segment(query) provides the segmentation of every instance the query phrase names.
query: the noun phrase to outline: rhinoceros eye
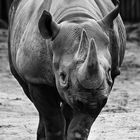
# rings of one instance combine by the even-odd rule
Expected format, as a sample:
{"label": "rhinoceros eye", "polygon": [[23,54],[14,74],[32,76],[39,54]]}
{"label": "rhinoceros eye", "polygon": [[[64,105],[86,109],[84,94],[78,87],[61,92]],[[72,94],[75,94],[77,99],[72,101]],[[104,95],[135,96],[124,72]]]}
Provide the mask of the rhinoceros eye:
{"label": "rhinoceros eye", "polygon": [[64,88],[66,88],[68,85],[68,78],[66,73],[64,72],[60,72],[60,77],[59,82],[60,80],[60,85]]}

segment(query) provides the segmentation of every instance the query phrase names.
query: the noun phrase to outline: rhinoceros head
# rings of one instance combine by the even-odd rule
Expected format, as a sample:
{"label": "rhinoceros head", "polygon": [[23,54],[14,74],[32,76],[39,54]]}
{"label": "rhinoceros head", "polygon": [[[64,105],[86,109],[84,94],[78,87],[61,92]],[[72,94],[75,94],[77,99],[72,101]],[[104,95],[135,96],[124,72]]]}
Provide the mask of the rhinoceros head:
{"label": "rhinoceros head", "polygon": [[113,20],[117,17],[118,13],[118,6],[100,21],[96,21],[92,19],[76,19],[62,22],[58,24],[52,20],[52,16],[48,12],[44,11],[40,19],[39,23],[39,27],[41,35],[46,39],[51,39],[52,44],[53,60],[53,66],[56,82],[57,88],[61,97],[68,103],[71,107],[90,112],[90,110],[95,111],[101,110],[101,108],[105,105],[108,96],[111,90],[113,84],[111,76],[111,66],[110,43],[110,39],[108,35],[108,30],[110,30],[113,23]]}

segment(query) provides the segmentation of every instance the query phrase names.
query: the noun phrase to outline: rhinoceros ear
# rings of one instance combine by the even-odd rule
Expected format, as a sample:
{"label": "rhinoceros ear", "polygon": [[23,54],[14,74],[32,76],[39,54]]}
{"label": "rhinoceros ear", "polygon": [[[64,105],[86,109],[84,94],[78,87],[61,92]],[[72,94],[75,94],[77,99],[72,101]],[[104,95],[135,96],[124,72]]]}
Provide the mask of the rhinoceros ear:
{"label": "rhinoceros ear", "polygon": [[113,22],[116,17],[118,16],[120,7],[120,3],[119,0],[116,0],[116,5],[115,9],[114,9],[102,19],[103,20],[98,21],[98,24],[102,26],[102,27],[109,28],[113,26]]}
{"label": "rhinoceros ear", "polygon": [[51,39],[49,38],[54,39],[57,35],[58,33],[60,28],[58,24],[54,21],[53,22],[52,17],[50,13],[44,10],[39,20],[38,26],[39,28],[39,30],[43,38],[47,39]]}

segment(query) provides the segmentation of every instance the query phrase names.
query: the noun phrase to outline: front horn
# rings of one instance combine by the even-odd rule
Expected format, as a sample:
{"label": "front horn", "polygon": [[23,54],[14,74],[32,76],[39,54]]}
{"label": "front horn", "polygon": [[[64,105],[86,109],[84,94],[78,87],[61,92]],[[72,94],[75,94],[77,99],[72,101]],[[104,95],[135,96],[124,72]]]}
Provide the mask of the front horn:
{"label": "front horn", "polygon": [[88,49],[88,53],[84,63],[83,63],[79,69],[77,77],[78,76],[79,81],[82,86],[88,89],[94,89],[98,87],[102,82],[103,77],[102,72],[99,65],[97,54],[97,50],[96,45],[93,39],[90,40],[90,45]]}

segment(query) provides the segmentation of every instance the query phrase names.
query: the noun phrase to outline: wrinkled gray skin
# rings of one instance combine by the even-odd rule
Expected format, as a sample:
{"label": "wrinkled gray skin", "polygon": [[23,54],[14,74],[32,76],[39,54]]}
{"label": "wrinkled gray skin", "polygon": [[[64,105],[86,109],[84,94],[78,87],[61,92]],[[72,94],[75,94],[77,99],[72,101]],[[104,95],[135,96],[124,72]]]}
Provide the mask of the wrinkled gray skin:
{"label": "wrinkled gray skin", "polygon": [[125,39],[125,31],[124,26],[120,17],[118,14],[119,10],[119,3],[116,2],[116,8],[110,0],[32,0],[15,0],[11,7],[9,15],[10,22],[9,33],[9,59],[11,71],[23,89],[28,98],[33,102],[39,113],[39,124],[37,132],[37,140],[87,140],[91,126],[105,104],[114,82],[115,77],[120,74],[120,67],[124,57]]}

